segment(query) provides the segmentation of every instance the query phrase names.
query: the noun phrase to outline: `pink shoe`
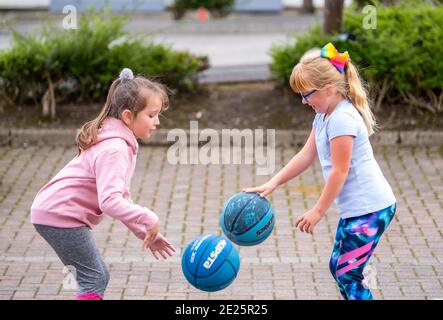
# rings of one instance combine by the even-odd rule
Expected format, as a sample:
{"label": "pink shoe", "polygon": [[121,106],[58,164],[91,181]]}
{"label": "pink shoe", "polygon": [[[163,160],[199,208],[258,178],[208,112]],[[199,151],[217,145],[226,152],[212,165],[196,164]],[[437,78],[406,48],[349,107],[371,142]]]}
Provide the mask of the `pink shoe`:
{"label": "pink shoe", "polygon": [[102,296],[97,293],[93,293],[95,292],[91,293],[86,293],[80,294],[75,297],[75,300],[103,300]]}

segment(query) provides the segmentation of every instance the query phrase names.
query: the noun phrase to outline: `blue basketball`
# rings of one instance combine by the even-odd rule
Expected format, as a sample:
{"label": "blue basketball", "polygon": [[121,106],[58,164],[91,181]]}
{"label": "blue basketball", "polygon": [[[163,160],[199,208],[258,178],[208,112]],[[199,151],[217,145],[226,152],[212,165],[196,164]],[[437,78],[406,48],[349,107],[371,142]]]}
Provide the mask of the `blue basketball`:
{"label": "blue basketball", "polygon": [[252,193],[240,192],[231,197],[225,204],[222,211],[220,224],[223,231],[226,236],[235,243],[239,245],[249,246],[256,245],[264,241],[271,233],[273,229],[275,220],[274,217],[274,210],[269,201],[265,198],[256,193]]}
{"label": "blue basketball", "polygon": [[186,248],[182,257],[182,270],[186,279],[196,288],[205,291],[211,292],[221,290],[225,288],[233,282],[237,275],[240,264],[240,258],[237,250],[229,240],[224,237],[216,235],[206,235],[195,238]]}

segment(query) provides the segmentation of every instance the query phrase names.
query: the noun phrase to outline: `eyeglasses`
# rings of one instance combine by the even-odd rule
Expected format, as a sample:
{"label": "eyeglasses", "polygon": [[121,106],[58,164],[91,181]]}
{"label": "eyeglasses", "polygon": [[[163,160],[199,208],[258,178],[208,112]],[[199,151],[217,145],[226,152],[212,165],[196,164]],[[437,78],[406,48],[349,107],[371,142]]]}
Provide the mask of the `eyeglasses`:
{"label": "eyeglasses", "polygon": [[305,94],[301,93],[300,94],[305,101],[308,101],[308,99],[311,95],[317,91],[317,89],[315,89]]}

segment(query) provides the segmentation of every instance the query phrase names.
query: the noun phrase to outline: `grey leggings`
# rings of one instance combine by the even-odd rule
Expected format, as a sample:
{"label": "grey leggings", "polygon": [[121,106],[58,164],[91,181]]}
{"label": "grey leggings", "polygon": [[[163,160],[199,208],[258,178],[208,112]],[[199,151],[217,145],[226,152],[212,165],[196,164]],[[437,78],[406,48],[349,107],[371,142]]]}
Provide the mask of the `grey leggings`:
{"label": "grey leggings", "polygon": [[109,281],[109,272],[103,260],[89,229],[86,226],[73,228],[59,228],[36,224],[33,224],[37,231],[49,244],[54,250],[64,265],[73,267],[76,273],[76,279],[78,286],[78,294],[91,293],[95,293],[103,297],[107,285]]}

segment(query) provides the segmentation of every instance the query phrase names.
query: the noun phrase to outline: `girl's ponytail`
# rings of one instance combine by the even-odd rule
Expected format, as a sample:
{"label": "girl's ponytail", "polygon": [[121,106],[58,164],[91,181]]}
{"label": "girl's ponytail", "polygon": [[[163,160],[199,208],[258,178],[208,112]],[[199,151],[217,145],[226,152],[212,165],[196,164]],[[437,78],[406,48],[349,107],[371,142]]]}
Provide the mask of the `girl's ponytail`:
{"label": "girl's ponytail", "polygon": [[111,110],[112,100],[115,90],[121,81],[120,78],[114,81],[111,86],[109,90],[106,102],[99,115],[93,120],[85,123],[78,131],[75,139],[78,150],[78,155],[83,151],[87,149],[91,146],[97,142],[98,131],[106,117],[108,116]]}
{"label": "girl's ponytail", "polygon": [[347,95],[353,104],[357,109],[361,115],[364,121],[368,131],[369,136],[372,135],[377,127],[376,120],[370,108],[367,91],[362,81],[356,68],[349,59],[346,63],[345,74],[348,86]]}
{"label": "girl's ponytail", "polygon": [[348,52],[339,53],[332,43],[329,43],[320,49],[312,49],[305,53],[298,64],[293,69],[290,79],[290,85],[295,92],[309,91],[315,89],[320,89],[329,84],[333,84],[343,97],[348,98],[359,112],[362,117],[367,128],[368,134],[372,135],[377,127],[375,118],[371,110],[367,92],[364,81],[360,78],[358,70],[352,63]]}

